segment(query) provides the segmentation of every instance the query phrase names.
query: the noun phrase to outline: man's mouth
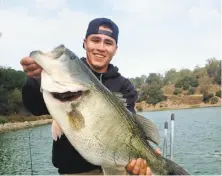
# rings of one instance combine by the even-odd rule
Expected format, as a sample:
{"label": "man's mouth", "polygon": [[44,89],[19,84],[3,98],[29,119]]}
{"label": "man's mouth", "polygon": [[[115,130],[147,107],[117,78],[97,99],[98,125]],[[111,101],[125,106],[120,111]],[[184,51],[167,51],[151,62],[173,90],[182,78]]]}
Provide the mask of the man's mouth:
{"label": "man's mouth", "polygon": [[106,56],[99,54],[93,54],[97,57],[100,58],[104,58]]}
{"label": "man's mouth", "polygon": [[75,92],[70,92],[58,93],[54,92],[52,93],[53,97],[61,101],[62,102],[72,101],[77,99],[83,95],[83,91],[79,91]]}

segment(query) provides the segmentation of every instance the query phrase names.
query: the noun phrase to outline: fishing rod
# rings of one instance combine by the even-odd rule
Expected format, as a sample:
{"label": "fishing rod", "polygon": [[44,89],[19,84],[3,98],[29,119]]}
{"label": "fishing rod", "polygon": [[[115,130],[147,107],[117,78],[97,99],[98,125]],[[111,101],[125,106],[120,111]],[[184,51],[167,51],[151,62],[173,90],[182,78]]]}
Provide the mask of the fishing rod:
{"label": "fishing rod", "polygon": [[32,162],[32,157],[31,144],[31,138],[30,137],[31,129],[28,130],[29,138],[29,145],[30,157],[30,161],[31,171],[31,175],[33,175]]}
{"label": "fishing rod", "polygon": [[167,155],[167,139],[168,127],[168,123],[167,120],[164,124],[164,136],[163,149],[163,157],[165,157],[166,159]]}
{"label": "fishing rod", "polygon": [[171,122],[170,137],[170,155],[167,155],[167,140],[168,128],[168,124],[167,120],[164,124],[164,135],[163,150],[163,155],[164,157],[168,157],[169,156],[171,160],[173,160],[174,152],[174,122],[175,118],[174,114],[171,114]]}
{"label": "fishing rod", "polygon": [[174,120],[175,118],[173,113],[171,116],[171,128],[170,143],[170,159],[173,160],[174,150]]}

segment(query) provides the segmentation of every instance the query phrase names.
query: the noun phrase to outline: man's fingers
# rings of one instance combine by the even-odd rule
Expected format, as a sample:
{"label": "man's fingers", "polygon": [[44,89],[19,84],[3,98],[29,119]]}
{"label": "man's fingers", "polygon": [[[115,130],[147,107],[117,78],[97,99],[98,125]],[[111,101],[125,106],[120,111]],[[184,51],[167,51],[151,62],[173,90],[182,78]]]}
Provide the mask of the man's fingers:
{"label": "man's fingers", "polygon": [[29,65],[24,65],[23,68],[25,72],[29,72],[30,71],[31,72],[39,68],[40,68],[40,66],[34,63]]}
{"label": "man's fingers", "polygon": [[146,170],[146,175],[147,175],[151,176],[152,174],[151,170],[148,166]]}
{"label": "man's fingers", "polygon": [[126,170],[131,173],[133,170],[136,164],[136,160],[135,159],[133,160],[127,165]]}
{"label": "man's fingers", "polygon": [[137,175],[139,174],[142,162],[143,162],[142,159],[140,159],[140,158],[136,160],[136,163],[132,172],[132,174]]}
{"label": "man's fingers", "polygon": [[27,75],[31,77],[39,77],[41,74],[42,68],[37,68],[36,70],[29,72],[27,72]]}
{"label": "man's fingers", "polygon": [[146,160],[145,160],[141,163],[140,168],[139,175],[146,175],[147,165]]}
{"label": "man's fingers", "polygon": [[160,148],[158,148],[154,151],[158,154],[161,155],[161,151]]}
{"label": "man's fingers", "polygon": [[29,65],[35,63],[33,59],[30,57],[24,57],[20,62],[20,64],[24,66],[25,65]]}
{"label": "man's fingers", "polygon": [[42,68],[30,57],[24,57],[20,62],[21,66],[22,65],[24,72],[26,72],[26,74],[30,77],[34,78],[35,79],[39,79],[41,74]]}
{"label": "man's fingers", "polygon": [[146,162],[147,161],[140,158],[136,159],[138,160],[133,160],[128,164],[126,168],[129,173],[133,175],[152,175],[151,171]]}

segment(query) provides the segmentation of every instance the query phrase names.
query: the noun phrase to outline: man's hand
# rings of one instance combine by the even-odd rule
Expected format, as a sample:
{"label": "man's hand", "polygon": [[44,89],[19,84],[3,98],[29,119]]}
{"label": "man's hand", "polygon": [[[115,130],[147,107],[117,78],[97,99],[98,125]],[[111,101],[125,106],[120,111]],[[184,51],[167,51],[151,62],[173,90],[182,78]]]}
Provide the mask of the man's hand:
{"label": "man's hand", "polygon": [[[135,159],[130,162],[126,167],[127,172],[133,175],[152,175],[151,169],[148,166],[146,162],[147,161],[140,158],[137,159]],[[157,148],[156,151],[157,154],[161,155],[161,153],[159,148]]]}
{"label": "man's hand", "polygon": [[136,159],[135,159],[130,162],[127,166],[126,168],[127,172],[133,175],[152,175],[150,168],[147,165],[146,160],[144,160],[140,158]]}
{"label": "man's hand", "polygon": [[42,69],[31,57],[25,57],[21,59],[20,63],[22,66],[25,73],[26,71],[26,74],[30,77],[34,78],[35,79],[40,79],[40,77]]}

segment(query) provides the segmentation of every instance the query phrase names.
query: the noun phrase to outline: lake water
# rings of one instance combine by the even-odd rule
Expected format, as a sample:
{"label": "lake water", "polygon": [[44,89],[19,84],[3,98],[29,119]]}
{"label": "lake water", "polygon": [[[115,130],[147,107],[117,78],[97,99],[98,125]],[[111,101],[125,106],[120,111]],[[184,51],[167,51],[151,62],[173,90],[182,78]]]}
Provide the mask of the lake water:
{"label": "lake water", "polygon": [[[170,117],[172,113],[175,115],[175,130],[174,161],[181,165],[193,175],[221,175],[221,110],[220,106],[215,108],[206,108],[192,109],[176,110],[153,112],[143,112],[141,114],[150,119],[156,124],[160,132],[161,140],[160,148],[162,150],[164,130],[164,122],[168,121],[170,129]],[[6,174],[11,175],[37,174],[39,175],[58,174],[56,168],[54,168],[51,162],[51,156],[52,142],[50,129],[49,125],[39,127],[1,134],[0,135],[0,175]]]}

